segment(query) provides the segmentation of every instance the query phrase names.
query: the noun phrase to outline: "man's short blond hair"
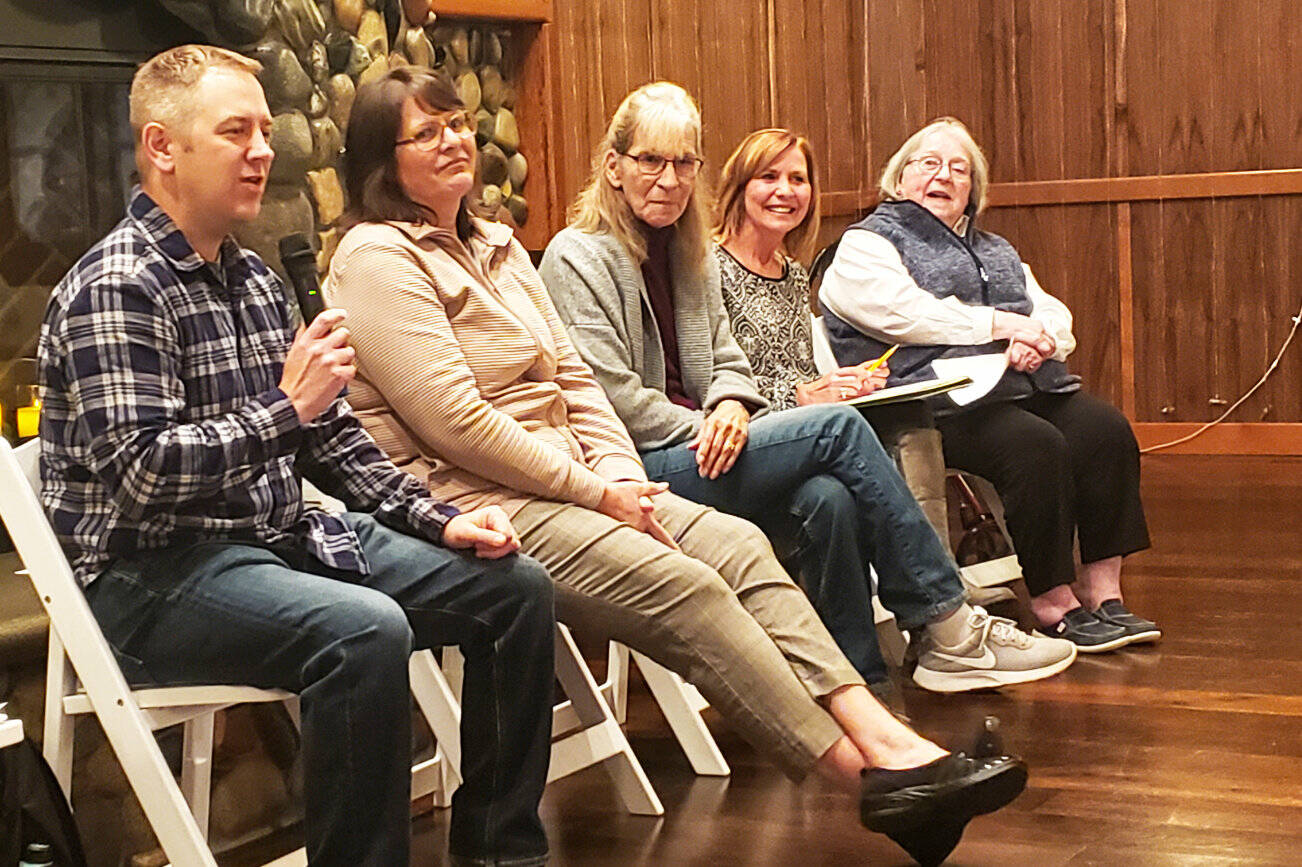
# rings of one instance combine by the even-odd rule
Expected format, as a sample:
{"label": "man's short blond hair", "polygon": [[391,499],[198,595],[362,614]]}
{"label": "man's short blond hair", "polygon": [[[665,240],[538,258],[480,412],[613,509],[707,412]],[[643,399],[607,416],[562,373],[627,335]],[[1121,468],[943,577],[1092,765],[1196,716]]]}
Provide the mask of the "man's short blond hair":
{"label": "man's short blond hair", "polygon": [[226,49],[205,45],[189,44],[173,48],[154,56],[142,65],[133,78],[129,96],[131,126],[138,144],[142,128],[153,121],[174,129],[189,112],[191,98],[198,83],[208,71],[218,69],[249,73],[256,76],[263,70],[257,61]]}

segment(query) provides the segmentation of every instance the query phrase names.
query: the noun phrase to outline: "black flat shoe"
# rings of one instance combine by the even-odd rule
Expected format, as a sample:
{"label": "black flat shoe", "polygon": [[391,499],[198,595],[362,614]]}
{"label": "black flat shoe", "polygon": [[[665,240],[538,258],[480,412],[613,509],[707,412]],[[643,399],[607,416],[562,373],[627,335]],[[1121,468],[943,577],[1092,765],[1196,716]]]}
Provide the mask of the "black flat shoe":
{"label": "black flat shoe", "polygon": [[957,821],[937,822],[907,831],[893,833],[886,835],[904,850],[922,867],[939,867],[960,842],[967,820]]}
{"label": "black flat shoe", "polygon": [[[1026,787],[1027,767],[1021,759],[1004,755],[973,758],[961,753],[954,753],[917,768],[902,770],[871,769],[864,772],[860,802],[860,819],[866,828],[889,835],[913,854],[911,848],[924,849],[921,840],[933,837],[937,849],[949,846],[939,857],[941,861],[958,841],[967,822],[975,816],[995,811],[1013,800]],[[935,853],[923,852],[935,864]]]}

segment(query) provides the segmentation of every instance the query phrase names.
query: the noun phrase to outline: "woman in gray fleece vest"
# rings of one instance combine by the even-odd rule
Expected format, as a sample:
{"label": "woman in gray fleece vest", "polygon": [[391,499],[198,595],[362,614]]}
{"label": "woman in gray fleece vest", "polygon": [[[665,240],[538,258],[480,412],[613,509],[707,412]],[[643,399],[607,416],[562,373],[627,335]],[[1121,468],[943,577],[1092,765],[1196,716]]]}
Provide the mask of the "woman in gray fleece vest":
{"label": "woman in gray fleece vest", "polygon": [[[1121,558],[1150,544],[1139,494],[1139,456],[1127,419],[1115,408],[1080,391],[1079,378],[1069,373],[1064,361],[1075,346],[1069,309],[1042,290],[1007,240],[976,228],[975,219],[983,205],[988,173],[987,161],[965,126],[953,118],[941,118],[913,134],[888,162],[879,186],[885,201],[867,218],[846,230],[819,291],[825,323],[838,364],[854,364],[899,344],[891,363],[890,385],[935,377],[931,362],[940,358],[1004,354],[1008,368],[989,393],[962,409],[943,397],[933,400],[948,465],[989,478],[1004,501],[1008,526],[1032,596],[1032,607],[1045,632],[1071,640],[1083,652],[1104,651],[1161,636],[1155,624],[1131,613],[1121,601]],[[1073,535],[1078,536],[1082,566],[1073,565]]]}

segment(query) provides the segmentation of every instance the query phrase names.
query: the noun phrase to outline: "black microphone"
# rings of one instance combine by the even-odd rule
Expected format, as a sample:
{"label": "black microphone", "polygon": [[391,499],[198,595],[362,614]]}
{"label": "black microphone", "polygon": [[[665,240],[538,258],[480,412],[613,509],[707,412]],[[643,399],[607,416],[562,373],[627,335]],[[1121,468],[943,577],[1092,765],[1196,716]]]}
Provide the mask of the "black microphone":
{"label": "black microphone", "polygon": [[292,284],[304,324],[308,326],[325,307],[318,280],[316,258],[307,236],[301,233],[295,233],[281,238],[278,245],[281,262]]}

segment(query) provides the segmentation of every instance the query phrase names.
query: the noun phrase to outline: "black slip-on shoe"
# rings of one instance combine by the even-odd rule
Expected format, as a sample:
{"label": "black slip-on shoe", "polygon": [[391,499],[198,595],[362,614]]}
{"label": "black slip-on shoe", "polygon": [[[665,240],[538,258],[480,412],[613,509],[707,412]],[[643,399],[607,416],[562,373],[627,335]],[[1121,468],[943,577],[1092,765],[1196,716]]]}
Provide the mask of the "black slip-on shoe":
{"label": "black slip-on shoe", "polygon": [[901,836],[930,822],[935,822],[937,827],[956,825],[955,846],[964,826],[972,817],[995,811],[1013,800],[1026,787],[1027,769],[1023,760],[1012,756],[970,757],[961,752],[951,754],[921,767],[903,770],[870,769],[864,771],[860,799],[860,816],[862,824],[870,830]]}
{"label": "black slip-on shoe", "polygon": [[926,825],[886,835],[907,853],[922,867],[939,867],[960,842],[967,820],[959,821],[942,820]]}
{"label": "black slip-on shoe", "polygon": [[1118,598],[1104,601],[1092,614],[1101,621],[1118,626],[1125,630],[1130,639],[1129,643],[1155,642],[1162,636],[1162,632],[1155,622],[1145,619],[1134,614]]}
{"label": "black slip-on shoe", "polygon": [[1067,612],[1059,622],[1049,627],[1043,627],[1038,631],[1047,636],[1066,639],[1075,644],[1079,653],[1098,653],[1113,650],[1130,643],[1134,640],[1121,626],[1102,620],[1083,607],[1077,607]]}

